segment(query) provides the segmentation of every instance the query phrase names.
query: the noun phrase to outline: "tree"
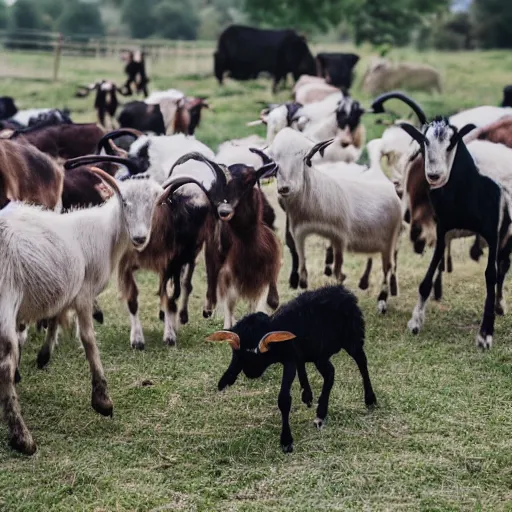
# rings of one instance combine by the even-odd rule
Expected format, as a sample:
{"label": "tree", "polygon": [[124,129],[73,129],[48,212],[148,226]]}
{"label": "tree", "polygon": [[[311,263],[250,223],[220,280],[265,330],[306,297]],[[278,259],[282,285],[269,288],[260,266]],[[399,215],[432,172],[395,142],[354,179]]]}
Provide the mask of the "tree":
{"label": "tree", "polygon": [[20,29],[43,29],[43,22],[41,13],[37,5],[32,0],[17,0],[12,6],[10,10],[9,25],[10,30],[13,31]]}
{"label": "tree", "polygon": [[8,11],[7,6],[4,0],[0,0],[0,29],[4,29],[7,27],[8,21]]}
{"label": "tree", "polygon": [[157,0],[125,0],[123,4],[122,13],[122,19],[129,27],[132,37],[137,38],[146,38],[152,35],[155,30],[155,20],[153,14],[153,9],[157,4]]}
{"label": "tree", "polygon": [[164,38],[191,40],[196,38],[197,31],[199,24],[199,20],[191,6],[187,0],[169,2],[165,0],[159,3],[153,10],[153,16],[156,26],[156,34]]}
{"label": "tree", "polygon": [[512,2],[509,0],[474,0],[472,10],[476,36],[482,46],[486,48],[512,48]]}
{"label": "tree", "polygon": [[93,3],[86,3],[75,0],[67,0],[63,11],[57,22],[57,29],[61,32],[67,35],[104,35],[104,27],[101,18],[101,14],[97,4]]}

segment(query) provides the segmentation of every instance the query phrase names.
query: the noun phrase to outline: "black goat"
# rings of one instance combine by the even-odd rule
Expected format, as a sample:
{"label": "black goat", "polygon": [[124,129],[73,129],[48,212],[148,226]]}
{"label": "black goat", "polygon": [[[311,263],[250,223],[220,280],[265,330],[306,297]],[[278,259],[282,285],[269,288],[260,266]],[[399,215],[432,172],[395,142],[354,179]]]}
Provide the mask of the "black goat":
{"label": "black goat", "polygon": [[[509,195],[499,183],[500,171],[509,166],[511,152],[500,145],[483,149],[487,156],[485,168],[479,167],[463,141],[463,137],[473,129],[475,125],[467,125],[459,130],[445,118],[438,117],[420,131],[409,124],[400,125],[420,146],[420,151],[424,155],[426,179],[430,187],[429,194],[436,218],[436,245],[428,270],[419,288],[419,299],[408,325],[412,333],[417,334],[424,323],[426,303],[431,291],[434,274],[444,255],[446,234],[452,230],[467,230],[482,236],[488,244],[489,250],[485,276],[487,292],[481,326],[476,340],[478,346],[488,349],[492,346],[496,313],[503,314],[502,297],[503,283],[510,266],[510,255],[512,248],[512,239],[510,235],[511,217],[510,212],[511,204]],[[420,120],[426,121],[426,117],[418,104],[411,105]]]}
{"label": "black goat", "polygon": [[122,54],[122,59],[127,63],[124,70],[127,76],[127,80],[121,89],[125,95],[132,95],[133,93],[131,86],[134,84],[138,93],[142,92],[146,98],[148,95],[147,84],[150,82],[146,74],[144,54],[140,51],[124,51]]}
{"label": "black goat", "polygon": [[251,379],[260,377],[270,365],[277,363],[283,364],[283,374],[278,404],[282,417],[281,446],[284,452],[293,452],[293,440],[289,424],[289,415],[291,407],[291,387],[297,373],[302,390],[301,400],[310,408],[313,398],[305,367],[305,362],[313,362],[324,380],[318,404],[315,424],[318,429],[323,427],[327,415],[329,397],[334,380],[335,370],[329,359],[343,348],[356,361],[363,380],[365,404],[369,407],[377,403],[368,372],[366,356],[364,350],[365,327],[363,315],[357,304],[357,298],[342,286],[338,285],[305,292],[284,306],[272,316],[260,313],[248,315],[236,324],[231,331],[219,331],[208,337],[207,341],[228,341],[233,349],[231,364],[218,382],[218,389],[222,390],[234,383],[241,372]]}

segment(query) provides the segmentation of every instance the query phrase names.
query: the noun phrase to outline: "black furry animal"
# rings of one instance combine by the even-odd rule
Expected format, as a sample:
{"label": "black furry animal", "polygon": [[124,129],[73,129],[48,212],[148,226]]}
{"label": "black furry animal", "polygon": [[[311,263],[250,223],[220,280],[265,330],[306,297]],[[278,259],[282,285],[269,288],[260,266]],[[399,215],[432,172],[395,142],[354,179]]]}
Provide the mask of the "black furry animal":
{"label": "black furry animal", "polygon": [[231,331],[219,331],[208,337],[207,341],[228,341],[233,349],[231,364],[218,382],[219,391],[234,384],[241,371],[250,379],[260,377],[270,365],[277,363],[283,364],[283,374],[278,404],[282,417],[281,446],[284,452],[293,452],[293,440],[289,424],[289,415],[291,407],[291,387],[297,373],[302,390],[302,401],[310,408],[313,398],[305,367],[306,362],[313,362],[325,381],[318,403],[315,424],[319,429],[323,427],[327,415],[329,397],[334,380],[335,370],[329,359],[343,348],[356,362],[363,380],[365,404],[369,407],[376,404],[376,398],[371,385],[364,348],[365,325],[362,313],[357,303],[357,298],[342,286],[338,285],[305,292],[285,305],[272,316],[261,313],[250,314],[238,322]]}

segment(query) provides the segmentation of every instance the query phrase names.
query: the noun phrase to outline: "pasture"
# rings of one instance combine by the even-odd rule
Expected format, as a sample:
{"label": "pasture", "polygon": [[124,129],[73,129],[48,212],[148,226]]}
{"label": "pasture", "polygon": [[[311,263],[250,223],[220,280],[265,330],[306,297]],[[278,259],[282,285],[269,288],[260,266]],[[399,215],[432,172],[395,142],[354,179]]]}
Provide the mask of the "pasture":
{"label": "pasture", "polygon": [[[454,242],[454,273],[446,275],[443,302],[428,304],[426,325],[417,338],[405,329],[417,297],[417,288],[429,262],[431,248],[421,257],[413,253],[406,235],[402,237],[398,261],[399,297],[390,299],[388,315],[379,316],[375,305],[382,274],[376,260],[369,290],[362,292],[356,288],[367,257],[347,255],[345,262],[346,285],[357,293],[366,321],[366,354],[379,408],[366,412],[358,368],[344,352],[332,358],[336,371],[327,427],[319,433],[313,426],[314,411],[301,404],[298,381],[294,383],[291,426],[295,441],[295,453],[284,456],[279,445],[280,415],[276,405],[281,369],[274,367],[254,383],[241,376],[233,387],[220,394],[215,388],[232,355],[228,345],[206,345],[204,338],[223,324],[219,318],[204,320],[201,314],[205,288],[205,270],[200,255],[190,307],[190,322],[179,331],[177,349],[162,346],[162,326],[158,318],[157,278],[153,275],[138,273],[140,309],[146,337],[146,351],[130,350],[128,311],[118,299],[115,279],[99,299],[105,314],[105,325],[95,327],[114,409],[113,420],[98,416],[90,406],[90,376],[85,357],[72,333],[64,335],[47,370],[37,370],[34,359],[44,338],[31,331],[21,364],[22,382],[17,386],[24,415],[39,449],[30,459],[8,449],[4,424],[0,437],[0,511],[154,511],[471,510],[512,510],[512,321],[510,315],[496,319],[495,346],[488,352],[478,351],[474,344],[485,298],[485,257],[478,264],[469,259],[470,239]],[[161,62],[147,66],[152,90],[175,87],[195,95],[208,95],[215,112],[204,111],[197,137],[215,150],[219,142],[256,132],[244,124],[256,118],[261,101],[271,101],[270,82],[263,79],[247,83],[229,82],[221,89],[209,74],[210,63],[193,74],[182,74]],[[104,77],[122,81],[121,61],[64,57],[60,82],[54,84],[42,78],[30,78],[30,66],[52,66],[52,56],[2,55],[1,92],[15,97],[20,107],[69,106],[75,121],[94,120],[93,99],[74,99],[75,86]],[[429,115],[448,114],[473,106],[499,103],[502,87],[510,82],[511,52],[476,52],[464,54],[417,54],[406,50],[392,54],[435,65],[443,75],[443,95],[413,94]],[[312,239],[307,248],[310,288],[332,282],[323,275],[324,241]],[[298,293],[288,288],[289,254],[284,250],[279,289],[283,304]],[[275,184],[265,186],[278,215],[279,236],[283,238],[284,217],[276,202]],[[358,65],[353,95],[366,103],[370,99],[359,93],[359,85],[369,54]],[[383,129],[371,115],[364,119],[369,139],[379,135]],[[312,366],[308,374],[317,400],[322,382]],[[290,91],[282,91],[277,98],[287,100]],[[238,310],[237,319],[245,313],[245,306]]]}

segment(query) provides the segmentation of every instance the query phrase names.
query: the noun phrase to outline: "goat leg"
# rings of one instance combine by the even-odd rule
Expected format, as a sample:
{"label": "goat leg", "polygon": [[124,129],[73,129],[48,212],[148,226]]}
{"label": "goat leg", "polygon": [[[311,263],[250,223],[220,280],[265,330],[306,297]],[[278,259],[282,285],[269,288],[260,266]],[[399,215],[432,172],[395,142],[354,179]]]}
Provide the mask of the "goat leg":
{"label": "goat leg", "polygon": [[299,280],[298,269],[299,265],[299,261],[294,238],[293,237],[290,230],[288,216],[286,216],[286,233],[285,240],[286,244],[289,249],[291,255],[292,261],[292,268],[289,279],[289,284],[290,288],[294,289],[298,289]]}
{"label": "goat leg", "polygon": [[292,400],[291,395],[291,388],[296,375],[296,363],[289,361],[283,364],[283,372],[280,392],[278,399],[278,407],[281,413],[282,421],[282,428],[280,438],[281,447],[284,453],[289,453],[293,452],[293,439],[289,423],[289,412],[290,414]]}
{"label": "goat leg", "polygon": [[304,404],[309,408],[312,406],[313,396],[312,392],[308,378],[304,361],[299,361],[301,362],[297,362],[297,372],[302,391],[301,395],[301,399]]}
{"label": "goat leg", "polygon": [[329,359],[315,362],[315,365],[322,376],[324,380],[322,389],[317,408],[317,416],[314,422],[316,428],[320,430],[324,427],[328,409],[328,404],[331,390],[334,382],[335,370]]}

